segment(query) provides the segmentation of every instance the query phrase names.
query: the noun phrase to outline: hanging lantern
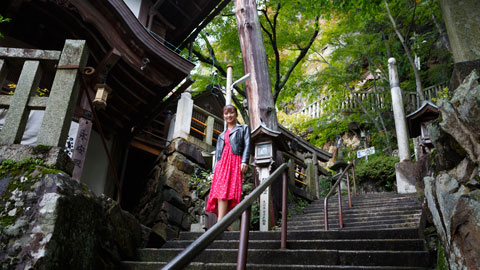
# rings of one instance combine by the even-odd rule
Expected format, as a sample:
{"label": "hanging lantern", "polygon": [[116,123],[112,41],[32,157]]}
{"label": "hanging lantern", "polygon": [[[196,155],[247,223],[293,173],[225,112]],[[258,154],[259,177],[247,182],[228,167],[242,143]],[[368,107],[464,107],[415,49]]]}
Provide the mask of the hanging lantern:
{"label": "hanging lantern", "polygon": [[94,107],[98,110],[106,108],[108,95],[111,93],[112,89],[106,84],[97,84],[95,87],[97,92],[93,102]]}

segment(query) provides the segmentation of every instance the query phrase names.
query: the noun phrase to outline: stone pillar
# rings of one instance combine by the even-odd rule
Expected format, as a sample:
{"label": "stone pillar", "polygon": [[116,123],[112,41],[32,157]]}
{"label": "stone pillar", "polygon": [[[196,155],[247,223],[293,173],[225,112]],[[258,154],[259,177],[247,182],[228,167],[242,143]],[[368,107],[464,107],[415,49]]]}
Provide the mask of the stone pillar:
{"label": "stone pillar", "polygon": [[215,122],[213,117],[212,116],[208,116],[206,122],[207,127],[206,127],[205,131],[206,137],[205,135],[204,140],[207,144],[212,145],[213,137],[214,124]]}
{"label": "stone pillar", "polygon": [[[267,187],[265,190],[260,196],[259,223],[260,223],[259,230],[262,231],[269,231],[270,215],[270,202],[271,196],[270,191],[270,187]],[[270,168],[268,167],[257,167],[257,168],[259,175],[260,184],[262,184],[270,175]]]}
{"label": "stone pillar", "polygon": [[415,178],[412,172],[414,172],[414,165],[410,159],[409,144],[408,139],[407,128],[404,110],[401,90],[396,65],[396,61],[393,57],[388,60],[389,66],[389,73],[392,101],[392,107],[394,115],[395,124],[399,154],[400,162],[395,165],[396,173],[397,189],[398,193],[411,193],[416,191],[415,186]]}
{"label": "stone pillar", "polygon": [[182,93],[179,101],[178,101],[173,134],[173,139],[178,138],[187,138],[190,132],[192,114],[193,110],[193,101],[190,92],[186,91],[186,92]]}
{"label": "stone pillar", "polygon": [[396,65],[396,61],[393,57],[388,60],[389,66],[389,73],[391,90],[392,102],[392,107],[394,115],[395,126],[397,138],[399,153],[400,161],[406,160],[410,160],[409,146],[406,122],[401,90]]}
{"label": "stone pillar", "polygon": [[[78,95],[80,75],[80,70],[86,65],[89,53],[85,40],[66,40],[60,59],[58,63],[57,70],[45,111],[44,117],[40,128],[38,134],[37,144],[63,147],[67,138],[70,125]],[[70,68],[73,66],[78,66],[78,68]]]}
{"label": "stone pillar", "polygon": [[316,183],[315,171],[316,169],[315,165],[313,162],[313,157],[311,153],[307,153],[305,156],[305,164],[307,165],[306,172],[306,176],[307,174],[306,180],[308,191],[312,197],[316,197],[317,190]]}

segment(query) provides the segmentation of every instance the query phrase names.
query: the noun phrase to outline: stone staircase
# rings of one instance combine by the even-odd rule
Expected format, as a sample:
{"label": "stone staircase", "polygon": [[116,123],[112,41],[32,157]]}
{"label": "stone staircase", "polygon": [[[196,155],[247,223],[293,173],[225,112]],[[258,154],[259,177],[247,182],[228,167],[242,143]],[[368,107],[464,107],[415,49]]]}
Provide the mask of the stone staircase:
{"label": "stone staircase", "polygon": [[[396,270],[431,269],[430,255],[425,249],[424,240],[419,238],[419,227],[421,215],[421,206],[416,203],[414,195],[399,195],[391,193],[382,193],[356,196],[353,200],[354,207],[349,210],[347,202],[343,204],[344,228],[340,230],[338,222],[338,206],[333,198],[329,203],[330,231],[323,231],[323,201],[315,201],[304,209],[302,214],[292,216],[289,220],[287,242],[288,249],[280,250],[280,231],[265,232],[251,231],[250,237],[247,269],[255,270],[323,269],[340,269],[359,270],[371,269]],[[225,232],[194,260],[186,269],[207,269],[218,270],[235,269],[236,266],[239,232]],[[182,232],[178,240],[169,241],[160,249],[140,249],[138,253],[139,262],[122,262],[122,269],[135,270],[146,269],[158,269],[196,239],[201,233]]]}

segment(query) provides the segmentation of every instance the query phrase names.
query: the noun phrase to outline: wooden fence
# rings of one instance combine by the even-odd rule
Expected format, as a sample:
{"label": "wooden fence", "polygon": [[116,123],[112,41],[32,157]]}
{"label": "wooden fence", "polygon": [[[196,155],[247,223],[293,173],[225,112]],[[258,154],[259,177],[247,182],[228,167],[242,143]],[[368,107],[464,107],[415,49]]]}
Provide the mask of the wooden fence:
{"label": "wooden fence", "polygon": [[[349,96],[342,101],[339,106],[338,111],[348,113],[359,112],[361,111],[359,102],[363,104],[368,111],[374,108],[386,108],[391,109],[391,98],[389,93],[381,92],[383,93],[371,92],[356,92],[353,96]],[[325,106],[329,101],[329,97],[325,96],[320,99],[310,104],[298,112],[299,114],[313,118],[320,117],[325,112]],[[403,92],[403,97],[405,109],[407,113],[413,111],[419,107],[420,103],[417,97],[417,93],[409,91],[407,92]],[[438,93],[448,86],[448,81],[443,83],[428,87],[423,90],[426,99],[431,100],[438,97]]]}

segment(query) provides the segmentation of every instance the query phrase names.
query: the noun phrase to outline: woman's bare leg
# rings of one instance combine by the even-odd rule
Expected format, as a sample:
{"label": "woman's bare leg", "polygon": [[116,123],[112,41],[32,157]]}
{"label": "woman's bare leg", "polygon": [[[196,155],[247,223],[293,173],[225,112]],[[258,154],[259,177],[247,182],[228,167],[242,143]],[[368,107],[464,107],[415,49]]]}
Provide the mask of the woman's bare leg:
{"label": "woman's bare leg", "polygon": [[[227,214],[228,206],[228,200],[217,200],[218,212],[217,222],[218,222]],[[231,231],[232,229],[230,225],[227,229],[227,231]]]}
{"label": "woman's bare leg", "polygon": [[217,222],[221,220],[227,213],[228,205],[228,200],[219,200],[218,198],[217,203],[218,209],[218,213]]}

